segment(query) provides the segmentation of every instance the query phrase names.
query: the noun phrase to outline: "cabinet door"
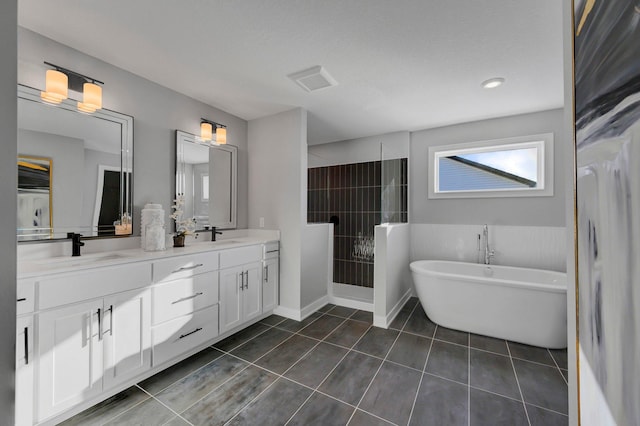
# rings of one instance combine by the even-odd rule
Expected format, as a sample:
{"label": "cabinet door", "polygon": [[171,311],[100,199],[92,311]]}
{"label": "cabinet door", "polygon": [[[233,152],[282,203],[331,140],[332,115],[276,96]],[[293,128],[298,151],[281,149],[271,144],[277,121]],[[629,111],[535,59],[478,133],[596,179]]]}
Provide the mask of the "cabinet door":
{"label": "cabinet door", "polygon": [[242,293],[243,303],[243,321],[247,321],[259,316],[262,312],[262,266],[261,262],[256,262],[244,266],[244,288]]}
{"label": "cabinet door", "polygon": [[264,261],[264,265],[262,283],[263,281],[262,306],[262,311],[263,313],[271,311],[275,309],[278,303],[278,288],[279,266],[279,258],[269,259]]}
{"label": "cabinet door", "polygon": [[40,314],[38,321],[39,340],[38,363],[38,419],[43,420],[74,405],[97,395],[102,391],[103,356],[103,342],[98,332],[103,323],[104,317],[102,298],[48,311]]}
{"label": "cabinet door", "polygon": [[103,330],[104,344],[104,390],[108,389],[151,368],[151,308],[150,304],[151,294],[149,289],[141,289],[118,294],[104,298],[104,305],[105,313]]}
{"label": "cabinet door", "polygon": [[244,268],[239,267],[220,270],[220,277],[219,281],[220,291],[220,332],[223,333],[239,325],[243,322],[243,313],[242,296],[243,290],[240,288],[243,284],[242,280]]}
{"label": "cabinet door", "polygon": [[33,411],[34,407],[33,392],[33,382],[34,378],[33,371],[34,354],[33,349],[33,316],[30,316],[17,319],[16,336],[16,375],[15,398],[15,425],[20,426],[33,425]]}

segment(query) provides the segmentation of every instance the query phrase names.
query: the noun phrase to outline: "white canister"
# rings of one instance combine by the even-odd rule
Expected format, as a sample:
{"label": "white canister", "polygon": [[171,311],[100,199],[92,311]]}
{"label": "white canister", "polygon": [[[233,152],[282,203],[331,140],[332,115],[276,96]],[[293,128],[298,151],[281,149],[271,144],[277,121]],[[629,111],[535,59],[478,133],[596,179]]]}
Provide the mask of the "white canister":
{"label": "white canister", "polygon": [[155,222],[145,227],[145,234],[144,251],[160,251],[165,250],[165,241],[166,243],[165,229],[164,225]]}
{"label": "white canister", "polygon": [[[161,250],[165,250],[164,221],[164,211],[161,204],[148,203],[142,210],[141,217],[141,245],[142,249],[152,251]],[[148,230],[152,230],[153,235],[148,238],[146,234]],[[158,242],[161,240],[157,235],[162,232],[162,243]],[[149,247],[147,247],[147,242],[151,243]],[[159,241],[156,243],[152,242],[154,241]],[[149,226],[155,226],[152,228]]]}

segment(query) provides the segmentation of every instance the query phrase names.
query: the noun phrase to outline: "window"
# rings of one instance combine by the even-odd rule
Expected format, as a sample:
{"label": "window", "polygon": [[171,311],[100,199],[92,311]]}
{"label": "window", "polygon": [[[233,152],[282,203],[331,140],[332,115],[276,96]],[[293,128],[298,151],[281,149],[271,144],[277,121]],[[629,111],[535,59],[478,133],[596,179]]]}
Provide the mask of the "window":
{"label": "window", "polygon": [[209,200],[209,176],[208,174],[204,174],[202,175],[201,176],[201,199],[204,203],[205,202]]}
{"label": "window", "polygon": [[429,187],[429,198],[474,198],[497,197],[538,196],[553,196],[553,133],[528,136],[434,147],[429,147],[429,164],[431,168]]}

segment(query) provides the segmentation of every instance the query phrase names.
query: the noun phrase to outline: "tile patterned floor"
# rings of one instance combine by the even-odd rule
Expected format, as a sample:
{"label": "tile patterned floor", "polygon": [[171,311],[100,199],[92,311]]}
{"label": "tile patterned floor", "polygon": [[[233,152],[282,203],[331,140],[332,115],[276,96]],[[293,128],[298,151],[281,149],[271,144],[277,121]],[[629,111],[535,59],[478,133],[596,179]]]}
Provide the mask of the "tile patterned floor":
{"label": "tile patterned floor", "polygon": [[354,425],[567,425],[566,351],[548,350],[443,328],[431,322],[424,313],[416,298],[409,300],[388,330],[371,327],[372,313],[328,305],[302,322],[271,316],[130,388],[66,421],[65,425]]}

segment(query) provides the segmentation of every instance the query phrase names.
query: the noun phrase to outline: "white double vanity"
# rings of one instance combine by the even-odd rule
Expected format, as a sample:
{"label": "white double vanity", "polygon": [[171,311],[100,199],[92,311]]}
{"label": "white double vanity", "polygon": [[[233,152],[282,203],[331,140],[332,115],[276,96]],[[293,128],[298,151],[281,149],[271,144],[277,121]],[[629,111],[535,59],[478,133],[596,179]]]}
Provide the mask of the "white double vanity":
{"label": "white double vanity", "polygon": [[53,257],[19,262],[17,314],[16,425],[54,424],[87,408],[271,314],[278,302],[279,248],[277,237],[246,236],[213,242],[195,242],[182,248],[171,248],[161,252],[143,252],[141,248],[89,254],[78,257]]}

